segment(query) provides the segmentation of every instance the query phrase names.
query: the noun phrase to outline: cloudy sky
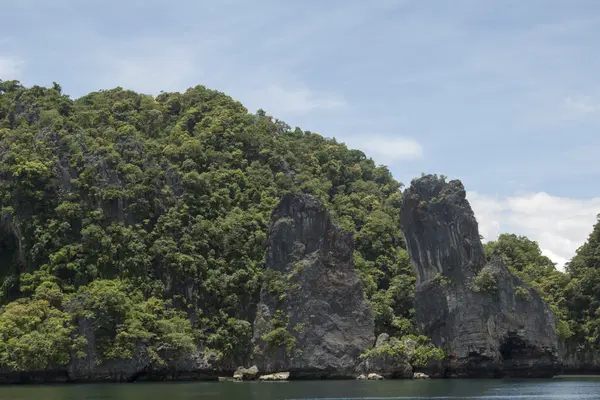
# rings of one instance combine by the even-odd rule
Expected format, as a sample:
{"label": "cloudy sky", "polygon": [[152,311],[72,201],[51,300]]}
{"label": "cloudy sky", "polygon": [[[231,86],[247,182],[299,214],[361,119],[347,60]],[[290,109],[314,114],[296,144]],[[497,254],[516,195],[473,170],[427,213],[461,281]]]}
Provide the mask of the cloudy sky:
{"label": "cloudy sky", "polygon": [[334,137],[364,151],[378,163],[389,165],[395,177],[406,184],[422,172],[440,173],[463,180],[485,239],[493,239],[501,232],[523,234],[538,241],[545,253],[561,266],[586,239],[600,210],[600,81],[597,77],[600,70],[600,1],[594,0],[309,0],[297,1],[267,0],[0,0],[0,79],[20,79],[25,85],[58,83],[74,98],[90,91],[120,86],[142,92],[181,91],[198,83],[224,92],[245,104],[253,112],[260,108],[291,125]]}

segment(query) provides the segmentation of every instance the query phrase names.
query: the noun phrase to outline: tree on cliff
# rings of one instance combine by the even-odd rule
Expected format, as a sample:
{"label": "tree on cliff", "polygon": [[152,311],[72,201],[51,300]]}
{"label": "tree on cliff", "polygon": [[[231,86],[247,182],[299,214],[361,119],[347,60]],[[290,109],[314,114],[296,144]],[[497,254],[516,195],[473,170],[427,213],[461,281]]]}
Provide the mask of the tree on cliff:
{"label": "tree on cliff", "polygon": [[558,271],[547,257],[543,256],[537,243],[522,236],[517,236],[513,234],[503,234],[495,241],[488,242],[485,246],[487,255],[497,254],[502,256],[513,271],[525,281],[537,290],[552,307],[558,318],[559,335],[568,340],[567,343],[582,352],[591,351],[600,351],[600,214],[598,220],[587,240],[577,251],[573,258],[567,263],[565,272]]}
{"label": "tree on cliff", "polygon": [[586,345],[600,349],[600,215],[598,215],[597,222],[587,240],[578,250],[566,267],[567,272],[573,277],[566,289],[567,304],[570,318],[574,321],[573,325],[577,328],[577,333],[579,337],[584,339]]}

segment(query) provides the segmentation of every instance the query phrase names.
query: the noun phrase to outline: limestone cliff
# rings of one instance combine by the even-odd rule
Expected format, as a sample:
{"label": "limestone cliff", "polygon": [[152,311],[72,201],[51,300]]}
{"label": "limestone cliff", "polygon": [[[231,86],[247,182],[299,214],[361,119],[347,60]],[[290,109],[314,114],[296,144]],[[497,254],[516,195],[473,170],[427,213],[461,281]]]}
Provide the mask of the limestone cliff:
{"label": "limestone cliff", "polygon": [[486,260],[478,230],[478,225],[461,182],[457,180],[448,182],[434,175],[427,175],[412,181],[411,186],[405,191],[400,216],[401,226],[417,278],[415,301],[416,320],[420,329],[432,338],[433,342],[447,351],[449,359],[446,365],[446,376],[476,377],[521,376],[553,376],[560,367],[554,315],[537,293],[511,274],[500,259]]}
{"label": "limestone cliff", "polygon": [[362,284],[355,271],[352,260],[353,246],[352,234],[344,231],[334,224],[322,204],[310,195],[286,195],[273,212],[269,233],[269,239],[266,260],[266,273],[270,276],[261,292],[261,299],[254,324],[254,358],[261,371],[290,371],[292,377],[352,377],[360,354],[374,345],[374,323],[371,309],[364,297]]}

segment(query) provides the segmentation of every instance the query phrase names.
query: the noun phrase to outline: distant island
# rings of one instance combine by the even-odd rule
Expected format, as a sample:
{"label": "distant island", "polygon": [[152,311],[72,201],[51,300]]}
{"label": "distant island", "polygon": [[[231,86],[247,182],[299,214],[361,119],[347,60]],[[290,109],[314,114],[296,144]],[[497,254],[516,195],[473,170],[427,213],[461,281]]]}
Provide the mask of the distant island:
{"label": "distant island", "polygon": [[64,94],[60,85],[24,87],[19,81],[0,81],[0,383],[172,380],[264,379],[364,379],[482,377],[548,377],[560,374],[600,374],[600,220],[562,273],[531,239],[508,233],[482,245],[476,220],[460,181],[432,174],[416,177],[407,188],[360,151],[312,132],[293,128],[260,110],[254,113],[222,93],[198,85],[182,93],[162,93],[156,97],[118,88],[91,93],[75,100]]}

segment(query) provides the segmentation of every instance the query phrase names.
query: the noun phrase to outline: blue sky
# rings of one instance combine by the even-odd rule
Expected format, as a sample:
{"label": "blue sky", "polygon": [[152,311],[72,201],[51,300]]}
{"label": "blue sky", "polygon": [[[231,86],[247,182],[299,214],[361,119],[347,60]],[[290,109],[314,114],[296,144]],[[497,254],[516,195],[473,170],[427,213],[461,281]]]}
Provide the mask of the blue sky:
{"label": "blue sky", "polygon": [[585,240],[600,210],[600,134],[600,80],[596,77],[600,67],[600,2],[595,0],[452,0],[305,0],[296,2],[276,0],[169,0],[51,0],[0,0],[0,79],[20,79],[25,85],[59,83],[73,98],[94,90],[118,86],[153,94],[164,91],[180,91],[200,83],[225,92],[255,111],[260,108],[289,124],[334,137],[364,151],[378,163],[387,164],[397,179],[407,184],[422,172],[437,172],[464,181],[483,235],[492,240],[500,231],[525,234],[539,242],[545,253],[562,265]]}

